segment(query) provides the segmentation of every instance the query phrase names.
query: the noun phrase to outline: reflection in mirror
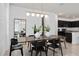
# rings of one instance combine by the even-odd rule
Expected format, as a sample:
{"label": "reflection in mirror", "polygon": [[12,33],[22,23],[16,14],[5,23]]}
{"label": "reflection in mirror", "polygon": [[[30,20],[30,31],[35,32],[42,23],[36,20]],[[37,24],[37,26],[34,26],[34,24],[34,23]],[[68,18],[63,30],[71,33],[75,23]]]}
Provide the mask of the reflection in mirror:
{"label": "reflection in mirror", "polygon": [[23,41],[25,40],[26,34],[26,20],[24,19],[14,19],[14,37],[18,39],[18,41],[22,42]]}

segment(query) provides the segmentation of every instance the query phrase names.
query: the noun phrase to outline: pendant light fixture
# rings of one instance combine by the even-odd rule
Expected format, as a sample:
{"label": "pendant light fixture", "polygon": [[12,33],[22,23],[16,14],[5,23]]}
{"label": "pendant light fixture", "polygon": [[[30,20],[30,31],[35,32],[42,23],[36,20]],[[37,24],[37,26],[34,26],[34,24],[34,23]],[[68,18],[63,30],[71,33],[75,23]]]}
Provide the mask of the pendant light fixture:
{"label": "pendant light fixture", "polygon": [[27,12],[26,15],[29,16],[30,16],[30,13]]}
{"label": "pendant light fixture", "polygon": [[30,14],[33,16],[35,16],[35,13]]}
{"label": "pendant light fixture", "polygon": [[41,14],[36,14],[37,17],[41,16],[39,15]]}

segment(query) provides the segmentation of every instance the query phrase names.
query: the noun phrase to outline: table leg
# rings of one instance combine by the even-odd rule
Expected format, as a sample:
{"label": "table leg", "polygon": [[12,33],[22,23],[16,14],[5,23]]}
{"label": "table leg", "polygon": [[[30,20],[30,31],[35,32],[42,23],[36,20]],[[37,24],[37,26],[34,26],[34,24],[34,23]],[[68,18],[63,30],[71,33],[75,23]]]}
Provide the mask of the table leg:
{"label": "table leg", "polygon": [[30,44],[30,48],[29,52],[31,52],[31,42]]}

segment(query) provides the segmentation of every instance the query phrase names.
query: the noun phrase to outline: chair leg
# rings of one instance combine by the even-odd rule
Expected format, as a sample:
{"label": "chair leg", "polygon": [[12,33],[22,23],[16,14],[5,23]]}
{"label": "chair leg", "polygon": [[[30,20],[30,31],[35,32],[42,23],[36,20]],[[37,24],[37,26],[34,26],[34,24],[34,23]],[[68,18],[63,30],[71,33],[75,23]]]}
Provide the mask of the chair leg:
{"label": "chair leg", "polygon": [[37,56],[39,52],[37,50],[36,52],[36,56]]}
{"label": "chair leg", "polygon": [[9,56],[11,56],[11,52],[13,51],[10,50]]}
{"label": "chair leg", "polygon": [[33,50],[31,50],[31,57],[33,53]]}
{"label": "chair leg", "polygon": [[41,57],[42,53],[40,50],[40,55]]}
{"label": "chair leg", "polygon": [[63,53],[61,43],[59,39],[59,47],[61,51],[61,55],[63,56]]}
{"label": "chair leg", "polygon": [[61,54],[63,57],[63,52],[61,47],[60,46]]}
{"label": "chair leg", "polygon": [[21,53],[23,57],[23,48],[21,48]]}
{"label": "chair leg", "polygon": [[46,57],[48,54],[48,48],[47,46],[45,51]]}
{"label": "chair leg", "polygon": [[53,56],[55,56],[55,48],[53,51]]}
{"label": "chair leg", "polygon": [[61,55],[63,56],[63,53],[61,44],[60,42],[60,47],[59,47],[61,51]]}
{"label": "chair leg", "polygon": [[45,51],[46,57],[48,55],[48,51]]}
{"label": "chair leg", "polygon": [[66,47],[66,41],[64,41],[65,49]]}

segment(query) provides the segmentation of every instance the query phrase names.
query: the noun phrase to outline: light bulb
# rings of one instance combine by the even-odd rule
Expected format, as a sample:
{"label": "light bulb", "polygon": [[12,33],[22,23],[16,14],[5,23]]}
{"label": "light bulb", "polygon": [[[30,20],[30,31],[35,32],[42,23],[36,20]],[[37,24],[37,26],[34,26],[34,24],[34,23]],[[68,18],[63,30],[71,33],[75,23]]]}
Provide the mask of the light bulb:
{"label": "light bulb", "polygon": [[49,15],[45,15],[45,18],[49,17],[47,16]]}
{"label": "light bulb", "polygon": [[41,16],[39,15],[41,14],[36,14],[37,17]]}
{"label": "light bulb", "polygon": [[29,14],[31,13],[26,13],[27,16],[31,15]]}
{"label": "light bulb", "polygon": [[41,18],[42,17],[45,15],[41,14]]}
{"label": "light bulb", "polygon": [[35,16],[35,13],[32,13],[32,16]]}

